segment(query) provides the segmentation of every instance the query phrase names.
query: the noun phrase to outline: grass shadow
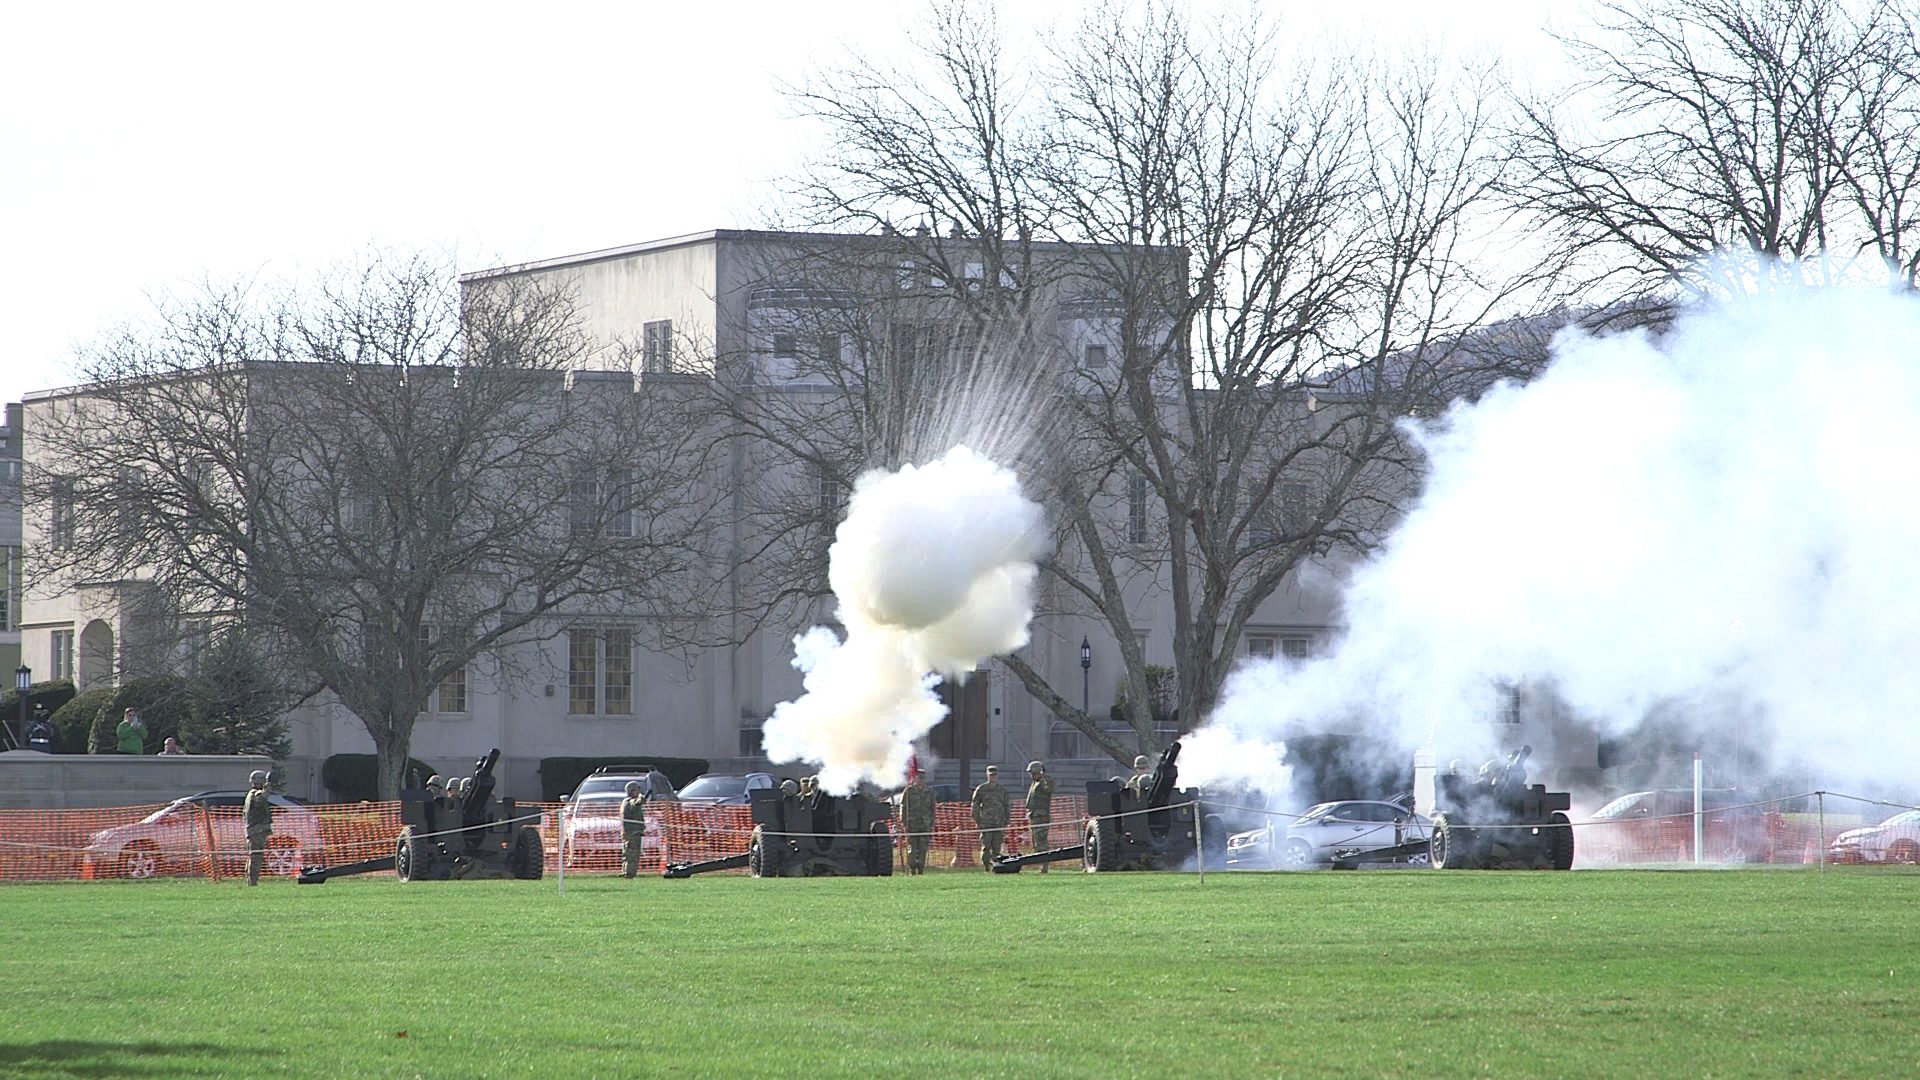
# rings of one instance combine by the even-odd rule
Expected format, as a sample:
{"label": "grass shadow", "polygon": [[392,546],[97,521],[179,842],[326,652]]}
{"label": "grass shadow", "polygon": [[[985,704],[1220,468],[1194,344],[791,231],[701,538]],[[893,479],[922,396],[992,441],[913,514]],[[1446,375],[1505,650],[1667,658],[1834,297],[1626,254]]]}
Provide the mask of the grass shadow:
{"label": "grass shadow", "polygon": [[235,1069],[248,1073],[254,1069],[236,1059],[275,1056],[274,1051],[242,1048],[204,1041],[172,1042],[153,1040],[126,1042],[56,1039],[25,1043],[0,1042],[0,1076],[38,1079],[48,1078],[199,1076],[233,1075]]}

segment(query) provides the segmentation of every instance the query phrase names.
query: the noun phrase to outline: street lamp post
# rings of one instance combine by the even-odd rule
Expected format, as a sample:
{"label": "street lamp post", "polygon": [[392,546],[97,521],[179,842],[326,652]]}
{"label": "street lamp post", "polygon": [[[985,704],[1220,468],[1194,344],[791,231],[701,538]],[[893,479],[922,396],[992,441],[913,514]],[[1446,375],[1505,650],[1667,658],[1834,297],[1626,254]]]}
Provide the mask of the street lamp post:
{"label": "street lamp post", "polygon": [[23,664],[15,670],[16,680],[16,687],[19,700],[19,738],[15,746],[24,749],[27,745],[28,731],[28,693],[31,683],[31,669]]}
{"label": "street lamp post", "polygon": [[1087,722],[1091,723],[1089,700],[1089,686],[1091,659],[1092,654],[1089,640],[1084,635],[1080,648],[1080,663],[1083,673],[1083,715],[1087,716]]}

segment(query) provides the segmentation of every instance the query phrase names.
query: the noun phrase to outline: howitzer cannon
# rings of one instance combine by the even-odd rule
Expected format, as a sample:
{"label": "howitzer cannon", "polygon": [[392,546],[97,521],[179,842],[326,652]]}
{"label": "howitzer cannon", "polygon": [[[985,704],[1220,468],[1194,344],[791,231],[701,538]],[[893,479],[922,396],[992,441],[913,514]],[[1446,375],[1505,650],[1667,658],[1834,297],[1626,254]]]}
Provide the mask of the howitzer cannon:
{"label": "howitzer cannon", "polygon": [[1023,855],[1001,857],[991,868],[997,873],[1016,873],[1025,865],[1079,858],[1088,872],[1142,869],[1177,869],[1199,852],[1212,863],[1224,860],[1225,832],[1218,815],[1201,814],[1198,790],[1176,791],[1180,742],[1174,741],[1162,752],[1153,772],[1142,780],[1094,780],[1087,784],[1087,823],[1083,844]]}
{"label": "howitzer cannon", "polygon": [[1451,772],[1436,779],[1436,805],[1431,834],[1431,865],[1437,869],[1570,869],[1574,859],[1574,837],[1567,813],[1572,800],[1568,792],[1548,792],[1543,784],[1526,785],[1525,765],[1532,747],[1523,745],[1509,756],[1503,766],[1493,761],[1475,778]]}
{"label": "howitzer cannon", "polygon": [[408,789],[400,792],[402,825],[391,855],[337,866],[304,868],[296,879],[300,884],[321,883],[331,878],[392,869],[400,881],[479,877],[541,878],[544,870],[544,850],[535,815],[518,814],[512,798],[494,799],[495,778],[492,774],[501,753],[495,748],[478,760],[460,799],[444,798],[431,789]]}
{"label": "howitzer cannon", "polygon": [[747,852],[712,860],[669,864],[663,870],[663,877],[679,879],[706,872],[745,867],[756,877],[891,876],[893,868],[892,806],[860,795],[834,796],[818,791],[808,796],[785,795],[777,789],[752,789],[747,793],[753,826]]}

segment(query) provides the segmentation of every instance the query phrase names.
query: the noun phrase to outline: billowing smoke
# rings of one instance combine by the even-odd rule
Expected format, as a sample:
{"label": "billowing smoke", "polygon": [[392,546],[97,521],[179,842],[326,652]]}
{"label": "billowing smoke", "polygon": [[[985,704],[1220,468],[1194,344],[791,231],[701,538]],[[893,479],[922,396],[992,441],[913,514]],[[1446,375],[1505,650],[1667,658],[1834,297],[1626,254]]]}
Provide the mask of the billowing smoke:
{"label": "billowing smoke", "polygon": [[961,445],[927,466],[870,472],[858,480],[830,551],[829,578],[846,638],[823,626],[796,637],[794,665],[805,673],[803,696],[777,706],[764,728],[764,748],[773,762],[816,761],[823,789],[843,794],[864,779],[889,787],[903,782],[913,740],[931,731],[947,711],[934,692],[942,676],[964,678],[982,661],[1027,643],[1036,566],[1045,541],[1041,508],[1022,495],[1015,474]]}
{"label": "billowing smoke", "polygon": [[1920,299],[1883,290],[1781,286],[1692,309],[1664,337],[1561,335],[1551,367],[1532,384],[1503,386],[1418,433],[1431,465],[1425,492],[1377,557],[1356,569],[1344,599],[1344,635],[1325,659],[1242,671],[1181,761],[1191,780],[1284,786],[1274,744],[1286,730],[1385,730],[1442,755],[1483,749],[1503,684],[1546,689],[1605,732],[1630,730],[1654,710],[1706,725],[1736,713],[1772,739],[1771,758],[1834,781],[1908,778],[1920,742],[1920,498]]}

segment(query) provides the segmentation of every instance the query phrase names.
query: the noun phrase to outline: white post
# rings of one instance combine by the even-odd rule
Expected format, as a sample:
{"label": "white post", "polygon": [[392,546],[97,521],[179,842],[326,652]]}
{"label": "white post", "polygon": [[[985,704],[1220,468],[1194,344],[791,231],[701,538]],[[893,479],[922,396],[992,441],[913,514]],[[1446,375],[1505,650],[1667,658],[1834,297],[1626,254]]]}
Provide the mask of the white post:
{"label": "white post", "polygon": [[1199,791],[1197,788],[1192,806],[1193,814],[1193,833],[1196,851],[1199,883],[1204,885],[1205,863],[1205,852],[1201,822],[1202,814],[1202,803],[1199,796]]}
{"label": "white post", "polygon": [[1696,866],[1703,863],[1703,767],[1700,753],[1696,751],[1693,756],[1693,860]]}
{"label": "white post", "polygon": [[557,839],[558,861],[556,874],[558,886],[557,895],[564,896],[564,880],[567,861],[568,816],[571,806],[567,797],[563,795],[559,812],[557,816],[559,831]]}
{"label": "white post", "polygon": [[1827,842],[1825,838],[1824,809],[1824,791],[1817,793],[1818,826],[1819,832],[1818,845],[1819,870],[1824,873],[1826,865]]}

